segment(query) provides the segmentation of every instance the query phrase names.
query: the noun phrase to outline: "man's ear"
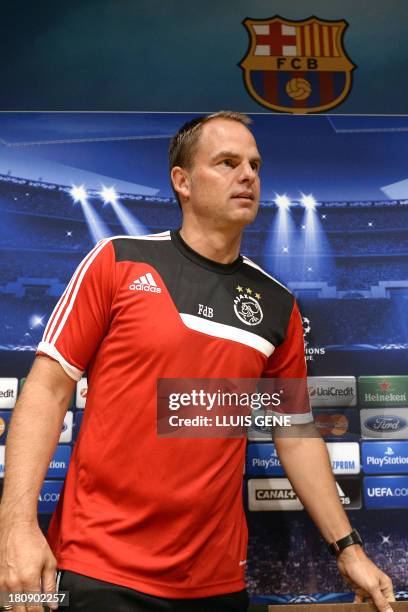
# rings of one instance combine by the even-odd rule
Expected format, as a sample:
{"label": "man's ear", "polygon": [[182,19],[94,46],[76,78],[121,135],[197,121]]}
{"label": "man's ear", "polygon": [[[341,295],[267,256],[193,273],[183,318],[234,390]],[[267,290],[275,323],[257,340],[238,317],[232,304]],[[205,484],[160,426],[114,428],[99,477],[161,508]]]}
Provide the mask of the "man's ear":
{"label": "man's ear", "polygon": [[184,169],[179,166],[176,166],[172,168],[170,175],[172,183],[174,190],[178,193],[180,200],[184,201],[189,198],[190,194],[190,181],[188,172]]}

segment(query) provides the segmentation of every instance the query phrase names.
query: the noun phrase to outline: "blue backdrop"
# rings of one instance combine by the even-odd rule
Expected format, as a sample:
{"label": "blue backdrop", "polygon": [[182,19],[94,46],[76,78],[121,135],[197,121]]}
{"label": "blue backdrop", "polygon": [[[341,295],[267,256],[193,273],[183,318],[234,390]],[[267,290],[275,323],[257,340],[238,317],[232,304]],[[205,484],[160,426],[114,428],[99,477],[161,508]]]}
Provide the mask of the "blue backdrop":
{"label": "blue backdrop", "polygon": [[[354,525],[362,532],[369,553],[393,578],[397,591],[407,591],[408,540],[404,519],[408,505],[408,379],[401,376],[408,374],[408,249],[406,239],[408,224],[408,179],[406,170],[408,117],[366,117],[254,115],[254,132],[265,163],[262,170],[262,202],[258,218],[245,234],[243,251],[297,294],[304,319],[305,344],[311,385],[323,401],[313,400],[323,435],[342,448],[342,459],[333,464],[342,500]],[[100,237],[119,234],[157,232],[180,226],[179,209],[173,197],[167,175],[167,148],[170,137],[191,114],[4,113],[0,117],[0,258],[0,292],[3,327],[0,339],[0,381],[3,390],[12,389],[27,373],[50,312],[77,264]],[[303,511],[276,511],[273,494],[264,494],[265,506],[261,512],[253,498],[253,486],[268,491],[286,487],[271,443],[259,432],[250,439],[244,490],[249,506],[248,517],[250,532],[248,583],[253,601],[287,601],[297,597],[342,599],[345,588],[315,529]],[[58,450],[42,490],[39,507],[41,524],[45,527],[57,497],[83,413],[79,394],[73,401]],[[0,414],[0,444],[4,445],[13,400],[4,399]],[[114,205],[107,203],[112,186],[118,196]],[[343,402],[336,390],[346,388],[349,400]],[[281,481],[264,481],[277,476]],[[370,398],[363,393],[366,384]]]}

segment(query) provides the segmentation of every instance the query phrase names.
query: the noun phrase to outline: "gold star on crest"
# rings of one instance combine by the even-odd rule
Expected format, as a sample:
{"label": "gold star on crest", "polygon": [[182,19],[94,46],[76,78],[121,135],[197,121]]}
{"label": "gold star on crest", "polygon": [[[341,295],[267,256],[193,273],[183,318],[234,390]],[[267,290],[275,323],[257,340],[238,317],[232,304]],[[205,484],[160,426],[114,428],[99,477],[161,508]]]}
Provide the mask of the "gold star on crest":
{"label": "gold star on crest", "polygon": [[259,300],[261,299],[261,295],[260,293],[256,293],[255,296],[255,298]]}
{"label": "gold star on crest", "polygon": [[252,289],[251,289],[247,287],[246,290],[246,291],[250,296],[252,293]]}
{"label": "gold star on crest", "polygon": [[239,285],[236,287],[237,291],[241,293],[243,291],[243,287],[242,287]]}

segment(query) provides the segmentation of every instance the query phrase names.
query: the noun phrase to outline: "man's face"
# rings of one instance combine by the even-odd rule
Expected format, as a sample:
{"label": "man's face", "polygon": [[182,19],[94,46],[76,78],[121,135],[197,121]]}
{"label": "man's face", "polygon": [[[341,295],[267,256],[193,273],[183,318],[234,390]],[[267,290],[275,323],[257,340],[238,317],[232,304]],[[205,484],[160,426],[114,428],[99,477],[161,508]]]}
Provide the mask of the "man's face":
{"label": "man's face", "polygon": [[243,227],[252,222],[256,216],[259,207],[260,189],[259,169],[261,160],[254,137],[245,126],[237,121],[219,118],[210,121],[203,126],[189,176],[189,200],[187,204],[198,218],[212,220],[215,226],[220,228],[229,227],[233,224],[239,227]]}

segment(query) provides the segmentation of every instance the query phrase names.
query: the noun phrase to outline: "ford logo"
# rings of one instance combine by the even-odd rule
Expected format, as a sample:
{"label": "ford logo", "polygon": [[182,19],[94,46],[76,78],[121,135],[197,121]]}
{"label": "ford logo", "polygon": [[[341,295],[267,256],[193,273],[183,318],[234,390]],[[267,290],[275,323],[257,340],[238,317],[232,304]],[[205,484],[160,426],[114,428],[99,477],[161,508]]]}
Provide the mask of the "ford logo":
{"label": "ford logo", "polygon": [[380,432],[396,432],[401,430],[405,428],[408,422],[403,418],[399,416],[395,415],[378,415],[368,418],[363,424],[369,429],[373,431]]}

